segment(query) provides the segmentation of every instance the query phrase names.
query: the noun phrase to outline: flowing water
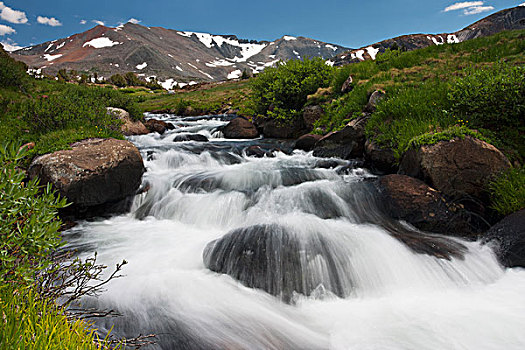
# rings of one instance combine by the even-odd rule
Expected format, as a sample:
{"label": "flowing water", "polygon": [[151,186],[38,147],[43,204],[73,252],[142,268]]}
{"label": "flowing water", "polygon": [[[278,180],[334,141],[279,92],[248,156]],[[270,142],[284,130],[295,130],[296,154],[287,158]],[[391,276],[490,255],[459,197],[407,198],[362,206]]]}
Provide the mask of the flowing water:
{"label": "flowing water", "polygon": [[[246,141],[223,139],[218,127],[227,123],[227,117],[184,118],[166,115],[161,117],[179,127],[163,135],[153,134],[129,138],[142,152],[147,170],[143,180],[147,192],[137,195],[130,214],[83,223],[66,233],[70,246],[86,256],[97,250],[99,260],[110,267],[126,258],[125,277],[112,281],[98,299],[85,300],[86,305],[117,310],[125,316],[99,321],[97,327],[108,330],[114,323],[113,335],[130,337],[155,332],[158,342],[150,348],[179,349],[525,349],[525,270],[500,268],[491,249],[478,243],[424,235],[402,223],[390,222],[379,212],[370,183],[373,176],[353,163],[316,158],[306,152],[292,152],[288,143],[262,139]],[[173,142],[175,136],[188,133],[206,135],[211,142]],[[440,251],[433,254],[406,244],[405,235],[422,237],[423,245]]]}

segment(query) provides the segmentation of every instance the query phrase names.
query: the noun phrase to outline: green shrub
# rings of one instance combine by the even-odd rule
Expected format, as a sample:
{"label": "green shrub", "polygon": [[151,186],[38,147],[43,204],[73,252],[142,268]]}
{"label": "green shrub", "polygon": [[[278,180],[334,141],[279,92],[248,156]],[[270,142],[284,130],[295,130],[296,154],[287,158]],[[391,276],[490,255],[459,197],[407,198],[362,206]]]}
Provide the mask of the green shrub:
{"label": "green shrub", "polygon": [[463,139],[466,136],[471,136],[489,143],[493,142],[492,141],[477,131],[468,128],[464,126],[455,125],[439,132],[426,133],[415,137],[410,140],[406,148],[417,148],[423,145],[431,145],[441,141],[448,141],[457,138]]}
{"label": "green shrub", "polygon": [[266,69],[252,81],[252,98],[255,113],[268,116],[272,118],[287,121],[297,117],[300,113],[307,100],[307,96],[316,92],[319,87],[328,87],[332,77],[332,68],[325,64],[324,60],[315,57],[314,59],[294,60],[279,64],[277,67],[271,67]]}
{"label": "green shrub", "polygon": [[58,231],[62,222],[56,217],[58,209],[66,207],[66,200],[56,197],[50,186],[44,187],[42,194],[37,180],[24,182],[25,174],[18,167],[18,163],[26,154],[22,151],[18,151],[14,144],[0,146],[0,247],[0,282],[4,283],[10,281],[31,280],[36,270],[44,268],[48,262],[48,257],[51,252],[61,246],[61,239]]}
{"label": "green shrub", "polygon": [[5,52],[0,44],[0,87],[4,88],[9,87],[14,87],[18,89],[25,89],[30,79],[27,73],[26,74],[28,67],[24,63],[16,61],[8,55],[6,51]]}
{"label": "green shrub", "polygon": [[500,63],[490,68],[470,70],[467,76],[456,81],[453,85],[448,95],[451,102],[451,112],[464,120],[467,120],[470,127],[482,130],[489,130],[497,138],[497,142],[506,150],[516,150],[518,154],[511,158],[525,159],[525,66],[512,66],[504,63]]}
{"label": "green shrub", "polygon": [[509,128],[525,128],[525,66],[511,66],[507,64],[497,64],[496,66],[486,69],[472,69],[466,77],[458,80],[452,86],[449,93],[449,98],[452,104],[451,111],[468,119],[472,127],[488,129],[499,131]]}
{"label": "green shrub", "polygon": [[127,83],[125,78],[122,75],[118,74],[114,74],[109,78],[109,82],[114,85],[118,87],[125,87]]}
{"label": "green shrub", "polygon": [[525,208],[525,167],[513,168],[503,173],[489,184],[489,188],[491,200],[491,207],[502,215],[508,215]]}

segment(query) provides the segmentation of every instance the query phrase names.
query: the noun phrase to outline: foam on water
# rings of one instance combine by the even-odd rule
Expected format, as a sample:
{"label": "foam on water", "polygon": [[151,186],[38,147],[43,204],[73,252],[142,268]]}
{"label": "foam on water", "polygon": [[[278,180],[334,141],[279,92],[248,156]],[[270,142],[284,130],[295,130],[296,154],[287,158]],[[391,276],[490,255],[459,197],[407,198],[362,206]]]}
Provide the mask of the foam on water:
{"label": "foam on water", "polygon": [[[85,300],[86,305],[116,309],[126,316],[96,323],[103,331],[115,323],[114,334],[127,336],[156,332],[159,342],[151,348],[179,349],[525,349],[525,271],[518,269],[503,270],[489,248],[476,242],[453,241],[467,248],[464,256],[454,256],[447,260],[415,252],[395,238],[373,218],[381,216],[374,212],[372,193],[367,191],[367,178],[372,176],[360,168],[339,176],[337,169],[318,168],[319,159],[303,152],[288,154],[277,152],[274,158],[255,158],[243,156],[243,148],[254,142],[221,140],[217,128],[227,123],[219,118],[187,119],[167,115],[163,118],[180,127],[164,135],[152,134],[130,138],[142,151],[148,171],[143,178],[151,189],[136,198],[131,213],[105,220],[83,223],[66,233],[71,248],[78,248],[85,256],[96,250],[100,261],[111,266],[125,258],[130,263],[124,267],[125,277],[111,281],[106,292],[97,300]],[[263,224],[277,225],[294,237],[304,249],[302,270],[318,287],[309,295],[295,294],[290,304],[261,290],[249,288],[228,275],[215,273],[207,269],[203,262],[203,253],[210,242],[220,239],[233,230]],[[194,142],[173,143],[174,134],[200,133],[213,139],[205,145]],[[309,256],[309,242],[315,242],[317,236],[336,261],[330,265],[322,255]],[[344,297],[337,297],[331,290],[326,276],[335,274],[341,282]]]}

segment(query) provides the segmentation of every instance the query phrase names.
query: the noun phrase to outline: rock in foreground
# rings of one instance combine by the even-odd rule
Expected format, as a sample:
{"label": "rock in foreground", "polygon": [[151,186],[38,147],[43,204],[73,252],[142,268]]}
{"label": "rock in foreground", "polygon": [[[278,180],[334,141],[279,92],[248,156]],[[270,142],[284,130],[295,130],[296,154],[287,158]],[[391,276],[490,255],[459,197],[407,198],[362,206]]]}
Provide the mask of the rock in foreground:
{"label": "rock in foreground", "polygon": [[487,231],[483,241],[493,244],[498,258],[502,265],[509,267],[521,267],[525,268],[525,208],[506,217]]}
{"label": "rock in foreground", "polygon": [[449,141],[441,141],[432,145],[424,145],[417,149],[412,149],[406,152],[401,162],[399,173],[419,178],[434,188],[449,196],[458,198],[471,197],[483,200],[487,183],[495,176],[503,170],[508,169],[511,165],[507,158],[494,146],[473,137],[467,136],[463,139],[456,138]]}
{"label": "rock in foreground", "polygon": [[130,141],[111,139],[88,139],[73,144],[71,150],[64,150],[37,157],[31,164],[28,170],[30,178],[39,177],[42,184],[51,183],[61,196],[66,197],[72,204],[68,211],[72,211],[74,215],[90,216],[90,213],[104,211],[102,207],[117,203],[135,194],[141,183],[141,179],[145,170],[140,152]]}

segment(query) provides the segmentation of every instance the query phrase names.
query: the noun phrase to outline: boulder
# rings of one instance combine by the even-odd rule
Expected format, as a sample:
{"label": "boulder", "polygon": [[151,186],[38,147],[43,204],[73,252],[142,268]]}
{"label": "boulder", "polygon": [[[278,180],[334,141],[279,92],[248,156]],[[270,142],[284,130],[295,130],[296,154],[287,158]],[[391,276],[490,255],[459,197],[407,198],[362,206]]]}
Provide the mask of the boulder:
{"label": "boulder", "polygon": [[330,157],[335,157],[343,159],[347,159],[361,157],[363,156],[365,139],[364,128],[368,119],[368,116],[361,116],[351,121],[341,130],[329,133],[319,140],[314,147],[314,156],[327,158]]}
{"label": "boulder", "polygon": [[520,267],[525,268],[525,209],[524,209],[509,215],[492,227],[485,233],[483,241],[490,244],[494,249],[501,264],[506,267]]}
{"label": "boulder", "polygon": [[259,146],[255,145],[253,145],[244,149],[246,156],[259,158],[268,157],[275,157],[274,153],[270,150],[264,149]]}
{"label": "boulder", "polygon": [[365,148],[364,153],[366,162],[372,171],[384,174],[396,173],[398,169],[394,155],[394,151],[390,148],[382,148],[370,140],[365,141]]}
{"label": "boulder", "polygon": [[376,185],[379,191],[378,201],[387,215],[397,220],[403,220],[424,231],[440,233],[455,236],[467,236],[472,234],[473,229],[470,224],[466,215],[461,207],[448,202],[441,193],[430,187],[420,180],[408,176],[393,174],[384,176],[377,180]]}
{"label": "boulder", "polygon": [[203,135],[199,134],[184,134],[182,135],[177,135],[174,139],[173,141],[176,142],[195,141],[198,142],[207,142],[209,141],[207,137]]}
{"label": "boulder", "polygon": [[424,145],[417,149],[412,149],[406,152],[401,161],[399,173],[422,179],[434,188],[451,197],[458,198],[473,198],[483,201],[485,200],[485,190],[488,183],[497,174],[511,166],[509,160],[494,146],[473,137],[467,136],[463,138],[455,138],[449,141],[441,141],[432,145]]}
{"label": "boulder", "polygon": [[137,148],[130,141],[111,139],[87,139],[71,145],[71,150],[63,150],[35,158],[29,167],[28,172],[30,178],[40,177],[41,184],[51,183],[58,193],[72,203],[69,212],[79,216],[88,216],[92,213],[116,203],[134,195],[141,183],[142,174],[145,170],[142,158]]}
{"label": "boulder", "polygon": [[297,140],[295,144],[294,149],[298,149],[306,151],[311,151],[319,140],[323,138],[323,136],[322,135],[312,134],[307,134],[302,136]]}
{"label": "boulder", "polygon": [[318,105],[312,105],[304,107],[303,116],[303,118],[304,124],[307,129],[311,131],[314,127],[314,123],[318,120],[324,115],[324,111],[322,107]]}
{"label": "boulder", "polygon": [[261,130],[265,138],[290,139],[295,139],[308,132],[304,124],[303,118],[297,118],[291,121],[286,122],[284,121],[277,121],[272,119],[266,118],[259,118],[255,120],[257,128]]}
{"label": "boulder", "polygon": [[151,118],[152,119],[148,119],[144,124],[148,128],[150,132],[156,132],[160,134],[164,134],[167,130],[172,130],[176,127],[172,124],[164,121]]}
{"label": "boulder", "polygon": [[[272,295],[281,297],[287,302],[291,300],[295,292],[310,296],[322,282],[326,290],[344,298],[351,290],[342,282],[344,267],[340,265],[348,262],[348,253],[338,251],[338,247],[325,239],[322,235],[309,233],[298,234],[287,228],[276,224],[262,224],[234,230],[219,239],[209,243],[204,250],[203,257],[205,266],[212,271],[229,275],[248,287],[261,289]],[[325,269],[317,269],[320,260],[326,263]],[[341,271],[336,270],[340,267]]]}
{"label": "boulder", "polygon": [[225,138],[232,139],[252,139],[258,137],[259,133],[256,128],[251,122],[246,119],[242,117],[237,117],[232,120],[225,126],[221,129],[223,133]]}
{"label": "boulder", "polygon": [[111,107],[107,107],[107,112],[122,121],[123,123],[121,126],[121,131],[125,136],[138,135],[142,135],[147,134],[150,132],[142,122],[138,121],[132,120],[129,113],[123,109]]}
{"label": "boulder", "polygon": [[386,94],[383,90],[377,90],[373,92],[369,98],[369,100],[363,111],[366,113],[371,113],[375,112],[377,104],[382,100],[384,99]]}
{"label": "boulder", "polygon": [[341,93],[347,93],[351,91],[352,91],[353,87],[352,82],[353,84],[353,79],[351,75],[348,75],[350,76],[346,79],[341,88]]}

